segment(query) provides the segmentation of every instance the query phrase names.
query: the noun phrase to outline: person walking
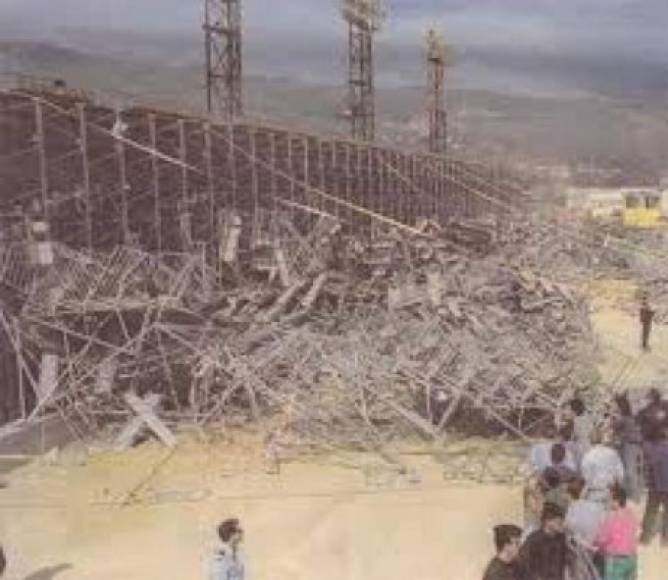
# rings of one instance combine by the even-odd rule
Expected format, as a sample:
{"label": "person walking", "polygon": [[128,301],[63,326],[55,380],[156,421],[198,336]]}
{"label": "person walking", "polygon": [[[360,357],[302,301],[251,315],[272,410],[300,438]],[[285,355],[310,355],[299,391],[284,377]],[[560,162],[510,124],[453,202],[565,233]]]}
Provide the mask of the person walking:
{"label": "person walking", "polygon": [[243,533],[238,519],[228,519],[221,523],[218,528],[218,535],[220,543],[214,554],[211,564],[209,580],[246,580],[246,567],[240,553],[240,545],[243,539]]}
{"label": "person walking", "polygon": [[583,492],[585,487],[585,483],[583,479],[579,478],[569,483],[567,488],[570,500],[565,519],[565,526],[571,532],[578,542],[593,552],[596,538],[603,522],[606,516],[606,511],[604,506],[600,502],[589,500],[583,497]]}
{"label": "person walking", "polygon": [[655,535],[656,527],[656,521],[661,511],[662,513],[660,529],[661,533],[661,543],[662,547],[668,547],[668,440],[667,433],[665,429],[660,440],[648,441],[645,445],[645,455],[647,478],[648,497],[642,524],[642,531],[640,542],[644,545],[649,544]]}
{"label": "person walking", "polygon": [[544,505],[541,517],[541,528],[530,534],[520,549],[519,556],[519,561],[523,577],[533,580],[565,580],[566,571],[568,560],[568,552],[564,527],[564,511],[558,506],[549,502]]}
{"label": "person walking", "polygon": [[593,445],[583,458],[581,472],[586,485],[585,492],[585,498],[607,505],[610,499],[610,491],[614,485],[623,485],[625,476],[623,464],[618,453],[614,448],[611,434],[607,433],[604,436],[598,428],[592,432],[591,439]]}
{"label": "person walking", "polygon": [[641,325],[641,346],[644,351],[650,351],[649,341],[652,327],[652,323],[656,312],[650,307],[647,295],[643,295],[639,313],[639,317]]}
{"label": "person walking", "polygon": [[483,576],[483,580],[523,580],[518,563],[519,552],[521,541],[522,529],[517,526],[509,524],[503,524],[494,527],[493,532],[496,551],[496,555],[490,562],[487,567]]}
{"label": "person walking", "polygon": [[638,525],[635,515],[627,506],[627,493],[621,486],[615,486],[611,491],[611,504],[612,510],[601,527],[595,543],[600,550],[604,558],[604,580],[637,580],[637,539]]}
{"label": "person walking", "polygon": [[626,392],[615,397],[616,412],[612,419],[612,426],[615,439],[615,444],[623,463],[625,476],[624,485],[630,499],[637,503],[641,498],[641,492],[643,485],[643,440],[639,422],[633,414],[632,408]]}

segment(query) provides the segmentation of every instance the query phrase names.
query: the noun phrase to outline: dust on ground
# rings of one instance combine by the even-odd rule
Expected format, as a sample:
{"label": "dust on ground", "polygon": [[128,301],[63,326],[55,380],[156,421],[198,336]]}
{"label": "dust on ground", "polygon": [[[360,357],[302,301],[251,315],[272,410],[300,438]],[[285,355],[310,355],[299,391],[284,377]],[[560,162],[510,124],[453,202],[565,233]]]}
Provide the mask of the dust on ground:
{"label": "dust on ground", "polygon": [[[14,470],[8,477],[8,488],[0,491],[0,536],[10,563],[8,578],[38,580],[176,580],[206,578],[206,564],[215,543],[215,527],[224,517],[239,516],[246,531],[245,550],[253,580],[372,580],[435,579],[478,580],[492,552],[491,527],[499,522],[521,522],[521,486],[517,483],[505,484],[453,483],[445,480],[443,466],[425,449],[404,449],[400,459],[410,469],[403,473],[373,455],[349,452],[306,456],[282,464],[279,473],[274,473],[263,452],[263,432],[245,430],[210,436],[186,433],[173,453],[152,441],[122,454],[88,451],[77,445]],[[623,282],[607,283],[597,292],[591,317],[605,354],[600,373],[607,382],[639,389],[662,375],[668,360],[668,328],[658,326],[653,333],[653,352],[641,355],[638,346],[638,322],[632,311],[619,310],[618,302],[633,297],[633,286]],[[641,580],[665,580],[668,554],[656,545],[641,549]]]}

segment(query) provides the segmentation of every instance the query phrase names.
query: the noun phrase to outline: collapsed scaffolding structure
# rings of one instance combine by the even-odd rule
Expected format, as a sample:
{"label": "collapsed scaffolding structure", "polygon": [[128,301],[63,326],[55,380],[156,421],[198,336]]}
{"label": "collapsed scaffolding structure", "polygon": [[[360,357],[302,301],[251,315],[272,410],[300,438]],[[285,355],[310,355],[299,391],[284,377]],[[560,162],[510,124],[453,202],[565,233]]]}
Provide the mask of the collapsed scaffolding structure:
{"label": "collapsed scaffolding structure", "polygon": [[410,153],[242,120],[218,125],[209,120],[138,107],[118,111],[75,92],[23,88],[0,93],[0,183],[3,242],[0,266],[4,352],[15,357],[14,371],[5,367],[5,383],[12,386],[14,405],[5,419],[28,423],[48,413],[60,416],[74,436],[85,439],[111,428],[115,447],[126,448],[146,424],[166,445],[174,445],[173,428],[186,422],[203,427],[240,415],[250,420],[272,417],[274,426],[268,446],[352,444],[375,448],[409,433],[438,440],[450,429],[482,434],[505,432],[521,438],[537,432],[573,388],[588,386],[593,343],[584,301],[545,272],[546,252],[560,251],[543,240],[532,248],[533,227],[522,226],[523,195],[519,187],[494,180],[480,168],[452,157]]}

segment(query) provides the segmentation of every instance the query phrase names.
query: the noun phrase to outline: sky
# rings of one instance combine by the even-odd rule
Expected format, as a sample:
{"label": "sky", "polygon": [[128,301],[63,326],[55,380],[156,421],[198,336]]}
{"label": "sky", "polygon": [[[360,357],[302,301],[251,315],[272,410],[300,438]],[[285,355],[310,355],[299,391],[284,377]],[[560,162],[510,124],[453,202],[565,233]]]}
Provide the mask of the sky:
{"label": "sky", "polygon": [[[387,0],[388,21],[379,36],[379,63],[395,64],[393,72],[386,67],[379,75],[386,80],[416,80],[411,63],[419,54],[421,40],[429,25],[440,29],[455,48],[459,68],[484,76],[511,79],[541,79],[588,90],[593,86],[604,89],[624,87],[663,92],[665,83],[655,77],[668,70],[668,0]],[[339,0],[244,0],[245,47],[253,68],[264,73],[274,71],[285,76],[293,69],[315,77],[333,60],[340,67],[345,39],[345,30],[339,19]],[[156,34],[199,38],[202,0],[0,0],[0,33],[2,37],[17,36],[48,40],[65,27],[100,28]]]}

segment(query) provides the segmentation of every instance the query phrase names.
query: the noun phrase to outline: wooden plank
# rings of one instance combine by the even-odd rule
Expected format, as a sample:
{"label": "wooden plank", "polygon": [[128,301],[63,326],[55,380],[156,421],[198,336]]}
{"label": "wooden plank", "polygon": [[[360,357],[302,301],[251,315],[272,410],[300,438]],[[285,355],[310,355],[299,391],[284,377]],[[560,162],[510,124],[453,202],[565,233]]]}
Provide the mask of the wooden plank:
{"label": "wooden plank", "polygon": [[172,448],[176,446],[176,438],[163,422],[158,418],[154,411],[160,399],[160,396],[155,395],[142,399],[133,393],[128,393],[123,397],[126,402],[138,416],[142,423],[146,424],[153,433],[168,447]]}

